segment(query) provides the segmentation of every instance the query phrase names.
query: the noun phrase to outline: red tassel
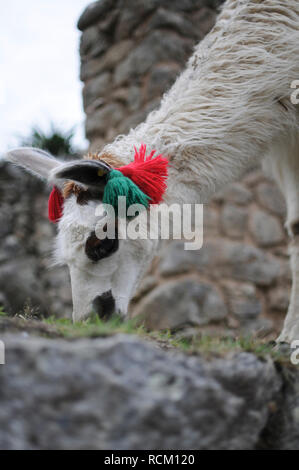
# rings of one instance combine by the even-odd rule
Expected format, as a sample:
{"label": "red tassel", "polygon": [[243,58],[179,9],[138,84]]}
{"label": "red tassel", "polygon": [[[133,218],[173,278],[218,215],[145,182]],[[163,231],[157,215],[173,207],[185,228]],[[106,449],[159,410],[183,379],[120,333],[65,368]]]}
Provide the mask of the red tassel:
{"label": "red tassel", "polygon": [[50,221],[54,223],[57,223],[62,216],[63,210],[63,205],[64,199],[60,190],[55,186],[54,186],[48,200],[48,216]]}
{"label": "red tassel", "polygon": [[167,187],[166,181],[168,174],[168,160],[160,154],[154,158],[153,157],[156,151],[154,150],[146,157],[146,144],[141,144],[139,151],[139,153],[135,147],[135,153],[134,162],[116,169],[121,171],[123,175],[131,179],[146,195],[150,197],[150,204],[157,204],[161,202],[164,193]]}

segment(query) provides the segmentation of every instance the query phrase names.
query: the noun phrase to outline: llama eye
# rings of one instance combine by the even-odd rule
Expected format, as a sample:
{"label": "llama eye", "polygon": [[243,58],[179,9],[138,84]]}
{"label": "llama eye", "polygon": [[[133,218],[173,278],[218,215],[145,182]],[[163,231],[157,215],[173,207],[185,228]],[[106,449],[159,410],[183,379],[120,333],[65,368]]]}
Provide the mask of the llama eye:
{"label": "llama eye", "polygon": [[117,229],[116,231],[116,238],[114,239],[104,238],[106,239],[101,240],[96,236],[95,231],[91,233],[88,238],[85,245],[85,252],[88,258],[94,262],[96,262],[111,255],[117,251],[119,244],[117,234]]}

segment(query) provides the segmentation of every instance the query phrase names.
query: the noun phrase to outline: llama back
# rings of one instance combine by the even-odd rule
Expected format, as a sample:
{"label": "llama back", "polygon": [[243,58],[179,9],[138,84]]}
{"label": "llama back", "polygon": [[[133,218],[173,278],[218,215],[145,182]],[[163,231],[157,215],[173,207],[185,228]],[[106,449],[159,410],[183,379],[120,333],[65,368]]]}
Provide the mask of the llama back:
{"label": "llama back", "polygon": [[[194,71],[193,77],[206,78],[220,84],[231,82],[231,86],[236,87],[242,82],[257,89],[262,88],[265,80],[273,83],[266,90],[268,97],[275,87],[274,97],[284,94],[289,97],[291,81],[299,78],[299,54],[298,50],[299,36],[299,1],[266,0],[262,1],[254,0],[228,0],[218,18],[216,25],[203,41],[196,46],[193,56],[189,60],[188,67]],[[251,82],[256,82],[255,88]]]}
{"label": "llama back", "polygon": [[[193,54],[189,59],[186,71],[181,75],[162,103],[161,112],[165,111],[162,119],[167,130],[171,121],[176,121],[184,131],[192,128],[198,136],[198,140],[190,133],[186,134],[186,141],[196,144],[215,144],[215,138],[223,140],[228,133],[232,136],[235,132],[246,130],[249,136],[262,143],[270,137],[292,129],[296,130],[298,125],[298,108],[291,105],[290,98],[292,91],[291,86],[292,82],[299,79],[299,2],[295,1],[290,2],[271,0],[260,2],[251,0],[245,1],[227,1],[218,19],[216,25],[203,41],[196,46]],[[154,113],[148,117],[149,123],[162,118]],[[271,124],[266,134],[263,125]],[[199,125],[196,132],[193,123],[197,121]],[[173,142],[174,132],[169,139]],[[184,126],[184,118],[189,121]]]}

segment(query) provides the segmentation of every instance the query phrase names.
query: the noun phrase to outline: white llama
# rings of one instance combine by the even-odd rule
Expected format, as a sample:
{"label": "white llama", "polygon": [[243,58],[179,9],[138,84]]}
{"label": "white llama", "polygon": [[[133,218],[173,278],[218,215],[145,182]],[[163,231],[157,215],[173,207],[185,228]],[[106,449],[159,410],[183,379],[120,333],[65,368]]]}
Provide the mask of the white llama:
{"label": "white llama", "polygon": [[[293,283],[289,309],[283,330],[278,340],[289,342],[299,338],[299,107],[291,102],[292,82],[299,79],[299,0],[227,0],[214,28],[196,48],[185,70],[162,100],[159,109],[150,113],[145,122],[105,147],[96,157],[112,164],[128,164],[134,157],[133,147],[145,143],[148,150],[155,149],[171,161],[165,203],[207,203],[214,192],[242,175],[254,161],[263,161],[277,180],[286,200],[287,208],[286,226],[291,238],[290,248]],[[99,204],[91,190],[84,204],[80,184],[85,188],[88,181],[86,174],[98,169],[97,165],[85,160],[68,165],[65,173],[61,162],[38,150],[20,148],[7,153],[7,159],[46,179],[62,176],[77,183],[64,188],[64,213],[60,221],[57,239],[57,257],[69,266],[71,278],[73,299],[73,319],[77,321],[88,315],[94,302],[100,308],[113,308],[123,316],[127,314],[129,301],[155,253],[157,242],[152,240],[134,240],[106,241],[98,251],[100,241],[93,234],[97,220],[94,209]]]}

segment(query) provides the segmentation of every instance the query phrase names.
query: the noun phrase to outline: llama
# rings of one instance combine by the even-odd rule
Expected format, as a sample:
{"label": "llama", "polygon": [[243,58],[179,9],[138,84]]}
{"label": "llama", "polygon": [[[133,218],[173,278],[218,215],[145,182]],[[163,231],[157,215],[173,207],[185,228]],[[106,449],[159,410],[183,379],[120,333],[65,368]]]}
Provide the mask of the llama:
{"label": "llama", "polygon": [[19,148],[8,152],[6,158],[47,180],[63,183],[64,211],[59,223],[56,245],[56,257],[69,266],[72,286],[73,306],[73,320],[78,321],[88,316],[93,304],[99,311],[114,310],[124,317],[127,313],[129,302],[156,252],[158,244],[157,240],[108,240],[100,242],[93,233],[96,222],[95,207],[102,202],[88,176],[98,171],[97,159],[115,167],[126,164],[133,160],[134,148],[144,142],[149,150],[155,149],[169,159],[169,173],[164,201],[168,203],[207,203],[214,192],[241,176],[253,163],[262,162],[276,179],[286,199],[287,211],[286,225],[290,238],[290,253],[293,282],[290,303],[283,330],[277,341],[289,342],[299,337],[299,112],[291,97],[291,83],[299,78],[299,2],[295,0],[227,0],[213,29],[195,49],[184,71],[164,96],[158,109],[150,113],[145,121],[125,135],[119,137],[89,159],[66,164],[36,149]]}

